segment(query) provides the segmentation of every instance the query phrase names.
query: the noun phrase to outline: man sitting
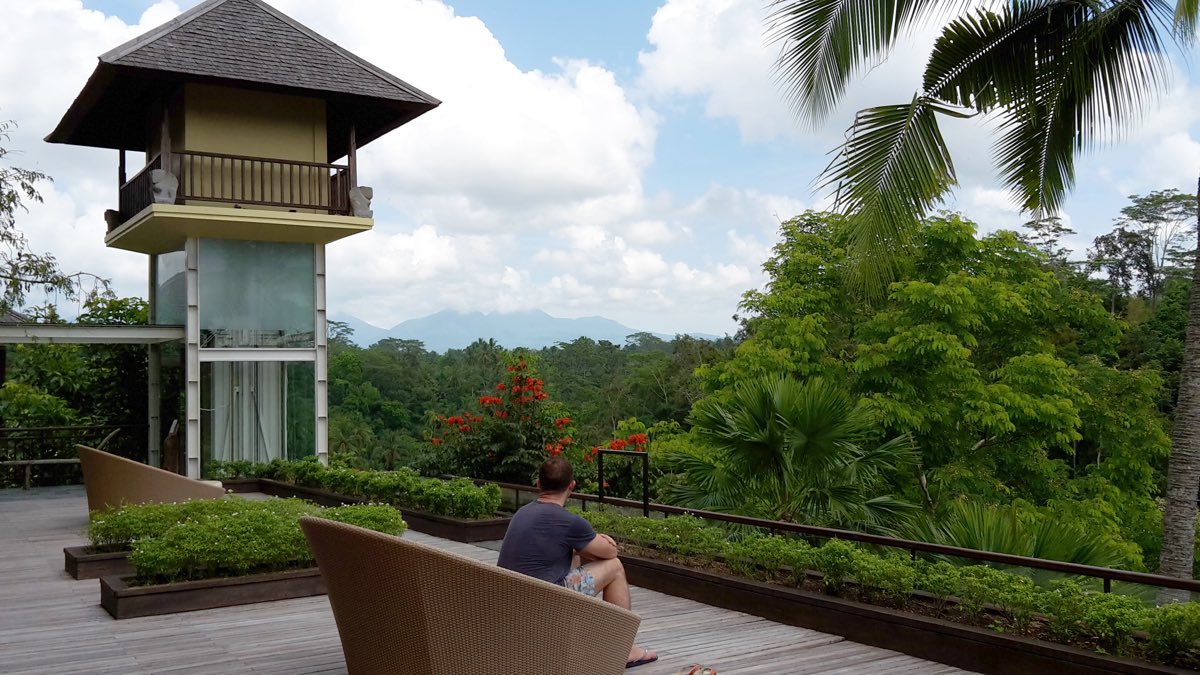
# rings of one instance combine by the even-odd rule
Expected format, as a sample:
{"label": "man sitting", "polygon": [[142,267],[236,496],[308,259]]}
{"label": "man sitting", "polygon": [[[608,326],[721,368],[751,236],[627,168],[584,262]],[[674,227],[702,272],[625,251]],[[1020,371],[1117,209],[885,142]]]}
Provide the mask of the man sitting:
{"label": "man sitting", "polygon": [[[565,459],[557,455],[545,461],[539,469],[538,486],[541,494],[537,500],[522,507],[512,518],[502,545],[498,562],[499,566],[594,596],[602,595],[604,600],[626,609],[631,608],[629,587],[623,566],[618,557],[618,545],[606,534],[597,534],[587,521],[565,509],[565,505],[575,485],[572,465]],[[634,645],[628,658],[627,668],[655,661],[659,657],[651,650]]]}

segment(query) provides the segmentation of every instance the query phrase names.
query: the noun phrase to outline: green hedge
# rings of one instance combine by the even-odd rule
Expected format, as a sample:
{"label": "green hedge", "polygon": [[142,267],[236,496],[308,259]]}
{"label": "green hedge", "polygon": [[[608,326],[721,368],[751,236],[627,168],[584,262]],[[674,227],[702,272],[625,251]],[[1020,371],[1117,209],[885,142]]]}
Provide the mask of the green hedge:
{"label": "green hedge", "polygon": [[267,464],[252,464],[248,462],[209,463],[208,474],[212,479],[259,478],[278,480],[347,496],[354,496],[439,515],[468,519],[483,519],[492,517],[502,502],[499,486],[491,484],[478,486],[468,479],[442,480],[421,477],[415,470],[404,468],[389,472],[326,467],[312,459],[292,462],[276,460]]}
{"label": "green hedge", "polygon": [[[762,581],[799,585],[810,579],[805,571],[819,572],[827,592],[903,608],[917,589],[933,595],[938,614],[953,601],[968,622],[986,623],[997,630],[1041,637],[1118,654],[1129,654],[1168,664],[1195,666],[1200,659],[1200,602],[1148,607],[1135,597],[1091,592],[1073,580],[1053,581],[1047,589],[1036,585],[1027,576],[982,565],[955,566],[945,562],[914,561],[903,552],[876,553],[842,540],[829,540],[817,547],[797,538],[731,532],[698,518],[687,516],[651,519],[591,511],[581,513],[594,527],[658,556],[696,568],[720,563],[738,575]],[[1007,619],[984,613],[989,606],[1001,611]],[[1142,630],[1149,638],[1139,641],[1134,638]]]}
{"label": "green hedge", "polygon": [[[372,504],[325,508],[297,499],[277,499],[254,501],[236,500],[192,502],[185,517],[152,534],[144,534],[133,540],[130,560],[135,570],[136,584],[153,584],[270,572],[314,566],[315,562],[298,522],[301,516],[308,515],[327,518],[395,535],[403,533],[407,527],[400,515],[392,506]],[[155,512],[163,509],[157,506],[126,507],[106,520],[103,526],[122,521],[133,523],[126,531],[138,529],[142,523],[165,521]]]}

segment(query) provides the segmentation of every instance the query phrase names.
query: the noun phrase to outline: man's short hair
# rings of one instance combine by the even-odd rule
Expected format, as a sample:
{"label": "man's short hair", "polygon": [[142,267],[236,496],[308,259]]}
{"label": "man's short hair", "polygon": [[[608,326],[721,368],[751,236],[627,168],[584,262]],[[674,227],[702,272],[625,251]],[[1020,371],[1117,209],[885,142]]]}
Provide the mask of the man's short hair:
{"label": "man's short hair", "polygon": [[545,492],[557,493],[568,489],[574,479],[573,468],[570,462],[561,456],[555,456],[546,460],[539,469],[538,477],[540,489]]}

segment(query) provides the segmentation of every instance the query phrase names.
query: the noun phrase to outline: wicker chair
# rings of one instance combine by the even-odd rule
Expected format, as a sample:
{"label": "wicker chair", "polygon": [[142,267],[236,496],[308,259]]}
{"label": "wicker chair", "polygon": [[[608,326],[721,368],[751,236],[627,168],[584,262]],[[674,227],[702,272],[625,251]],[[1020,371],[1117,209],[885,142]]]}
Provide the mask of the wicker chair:
{"label": "wicker chair", "polygon": [[83,445],[77,445],[90,512],[127,504],[160,503],[179,502],[188,500],[219,499],[225,496],[226,490],[217,483],[192,479]]}
{"label": "wicker chair", "polygon": [[641,620],[634,613],[546,582],[414,542],[326,519],[303,517],[300,521],[328,588],[328,596],[339,631],[349,673],[356,675],[383,673],[544,675],[622,673]]}

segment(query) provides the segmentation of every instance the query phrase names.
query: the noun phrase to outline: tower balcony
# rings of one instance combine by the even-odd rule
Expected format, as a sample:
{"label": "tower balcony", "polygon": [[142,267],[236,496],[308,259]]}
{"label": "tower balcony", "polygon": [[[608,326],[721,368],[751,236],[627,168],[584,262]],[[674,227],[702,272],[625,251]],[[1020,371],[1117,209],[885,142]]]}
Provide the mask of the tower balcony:
{"label": "tower balcony", "polygon": [[293,242],[326,243],[373,227],[369,205],[371,190],[355,186],[351,164],[332,164],[183,150],[170,152],[164,163],[170,168],[165,173],[163,155],[157,155],[119,189],[119,210],[107,212],[107,246],[148,253],[177,250],[187,236],[232,239],[265,240]]}

